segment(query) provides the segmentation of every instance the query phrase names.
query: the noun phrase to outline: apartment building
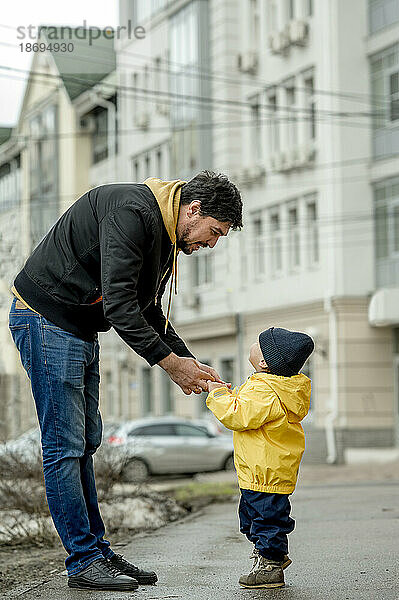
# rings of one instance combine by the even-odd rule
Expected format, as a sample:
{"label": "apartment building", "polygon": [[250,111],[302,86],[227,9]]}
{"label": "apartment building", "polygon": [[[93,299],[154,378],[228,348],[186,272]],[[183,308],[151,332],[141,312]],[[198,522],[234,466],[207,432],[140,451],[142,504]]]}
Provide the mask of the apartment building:
{"label": "apartment building", "polygon": [[[116,46],[118,71],[126,91],[120,101],[122,129],[132,132],[121,139],[124,178],[141,182],[146,176],[187,177],[204,167],[226,172],[241,188],[245,204],[244,231],[231,233],[215,250],[180,259],[180,292],[174,303],[174,323],[197,357],[213,366],[236,384],[250,372],[245,352],[259,331],[271,325],[304,330],[316,339],[316,351],[305,368],[313,380],[312,407],[305,424],[308,435],[308,461],[342,461],[349,447],[392,447],[398,420],[397,354],[399,345],[395,328],[397,323],[396,206],[396,124],[398,99],[397,52],[397,3],[392,1],[294,0],[212,0],[131,2],[120,0],[121,23],[130,18],[146,28],[145,40],[123,40]],[[194,416],[206,415],[204,397],[186,398],[168,385],[161,372],[139,361],[135,383],[139,398],[138,414],[174,412]]]}
{"label": "apartment building", "polygon": [[399,446],[399,185],[399,114],[398,110],[399,78],[399,6],[397,2],[379,0],[370,2],[369,25],[369,36],[367,40],[367,52],[370,70],[370,81],[373,103],[376,113],[373,119],[372,145],[371,182],[373,196],[375,223],[375,288],[369,304],[369,323],[386,334],[390,348],[387,358],[388,370],[388,382],[392,381],[391,369],[393,373],[393,403],[395,444]]}

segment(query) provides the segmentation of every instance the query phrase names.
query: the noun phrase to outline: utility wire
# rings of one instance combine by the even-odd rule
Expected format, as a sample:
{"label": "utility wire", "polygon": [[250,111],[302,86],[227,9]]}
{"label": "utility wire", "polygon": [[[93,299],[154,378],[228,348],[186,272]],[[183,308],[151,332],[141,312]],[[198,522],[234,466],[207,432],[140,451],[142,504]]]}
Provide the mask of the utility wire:
{"label": "utility wire", "polygon": [[[173,92],[140,88],[101,81],[98,84],[109,89],[113,92],[117,90],[130,91],[135,93],[139,92],[147,96],[152,96],[159,98],[188,101],[220,106],[220,104],[224,104],[228,106],[246,108],[254,108],[252,103],[244,101],[183,94],[178,94]],[[4,71],[22,73],[42,77],[45,79],[68,81],[72,83],[87,84],[87,79],[73,75],[67,74],[62,75],[15,68],[4,65],[0,65],[0,69]],[[318,115],[336,116],[342,118],[353,117],[357,118],[364,117],[368,118],[384,116],[385,112],[374,113],[342,111],[328,111],[317,109]],[[301,113],[307,113],[313,116],[314,112],[312,108],[305,107],[301,108],[277,105],[258,104],[258,109],[266,109],[273,112],[277,109],[286,111],[290,114]]]}
{"label": "utility wire", "polygon": [[[270,83],[270,81],[262,80],[252,75],[248,74],[242,73],[239,79],[226,78],[224,73],[202,68],[197,65],[184,63],[173,61],[163,56],[155,57],[144,55],[124,49],[120,54],[135,57],[147,61],[153,62],[155,58],[160,58],[163,63],[171,65],[178,68],[188,69],[192,72],[185,74],[202,79],[206,78],[232,84],[261,86],[266,88],[287,87],[282,83]],[[332,96],[348,99],[356,99],[371,105],[370,98],[378,98],[379,95],[364,94],[357,92],[340,92],[324,90],[314,88],[312,91],[317,94]],[[139,67],[146,67],[157,72],[161,72],[174,74],[177,72],[170,68],[162,69],[147,63],[146,65],[139,65]],[[0,41],[0,45],[4,45],[19,48],[19,44],[13,44]],[[88,56],[82,56],[91,62],[104,62],[103,60],[98,61]],[[0,27],[17,30],[15,27],[0,24]],[[125,66],[131,68],[132,64],[125,64],[118,62],[118,66]],[[387,102],[386,97],[381,95],[381,102]],[[308,91],[307,88],[294,87],[298,90]],[[68,53],[67,57],[73,59],[72,53]],[[248,81],[243,82],[243,76],[248,77]],[[36,42],[32,40],[32,43],[47,43],[38,41]],[[111,61],[104,61],[111,65]],[[68,39],[69,42],[74,41]]]}

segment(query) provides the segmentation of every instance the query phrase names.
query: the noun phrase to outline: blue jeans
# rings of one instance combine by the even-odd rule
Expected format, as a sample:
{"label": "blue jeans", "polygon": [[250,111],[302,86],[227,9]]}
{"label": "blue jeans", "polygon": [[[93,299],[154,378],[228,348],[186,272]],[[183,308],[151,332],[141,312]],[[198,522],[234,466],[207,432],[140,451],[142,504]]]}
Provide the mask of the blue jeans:
{"label": "blue jeans", "polygon": [[282,561],[285,554],[288,554],[288,534],[293,531],[296,522],[290,516],[291,507],[288,495],[260,492],[244,489],[240,489],[241,494],[239,508],[240,531],[253,543],[261,555],[270,560]]}
{"label": "blue jeans", "polygon": [[69,575],[76,574],[98,558],[110,558],[113,554],[109,542],[104,539],[105,529],[99,510],[95,482],[92,456],[101,443],[102,433],[102,422],[98,406],[99,398],[99,341],[86,342],[67,332],[29,309],[16,309],[14,297],[9,316],[9,325],[11,334],[20,354],[22,364],[30,380],[41,432],[43,467],[47,500],[54,524],[68,555],[65,563]]}

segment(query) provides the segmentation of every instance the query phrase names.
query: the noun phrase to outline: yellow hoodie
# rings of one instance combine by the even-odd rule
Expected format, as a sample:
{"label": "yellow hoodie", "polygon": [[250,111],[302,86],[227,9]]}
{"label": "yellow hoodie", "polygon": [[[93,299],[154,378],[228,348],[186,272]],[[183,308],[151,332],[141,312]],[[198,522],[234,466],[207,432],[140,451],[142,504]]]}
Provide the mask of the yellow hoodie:
{"label": "yellow hoodie", "polygon": [[174,254],[172,276],[170,286],[167,313],[165,327],[165,333],[168,325],[171,306],[173,285],[175,288],[175,294],[177,294],[177,257],[178,255],[176,229],[179,215],[181,188],[187,181],[181,180],[164,181],[158,178],[147,178],[143,183],[150,188],[156,199],[160,209],[165,227],[172,243],[174,247]]}
{"label": "yellow hoodie", "polygon": [[305,435],[300,422],[308,413],[310,405],[311,380],[302,373],[291,377],[286,377],[263,373],[255,373],[238,389],[231,391],[224,387],[217,388],[208,395],[206,402],[208,407],[227,428],[233,430],[234,458],[240,488],[271,493],[289,494],[293,492],[296,484],[299,466],[305,447]]}

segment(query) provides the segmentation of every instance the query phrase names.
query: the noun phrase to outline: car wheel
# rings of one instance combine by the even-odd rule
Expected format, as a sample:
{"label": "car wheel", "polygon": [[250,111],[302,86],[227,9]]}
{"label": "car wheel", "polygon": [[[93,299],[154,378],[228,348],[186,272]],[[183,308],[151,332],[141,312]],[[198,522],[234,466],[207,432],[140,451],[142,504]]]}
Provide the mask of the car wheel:
{"label": "car wheel", "polygon": [[125,482],[136,483],[141,483],[147,480],[149,476],[149,469],[147,465],[143,460],[139,459],[133,459],[122,469],[122,477]]}
{"label": "car wheel", "polygon": [[225,461],[224,466],[224,470],[229,471],[235,470],[234,459],[233,455],[230,455]]}

